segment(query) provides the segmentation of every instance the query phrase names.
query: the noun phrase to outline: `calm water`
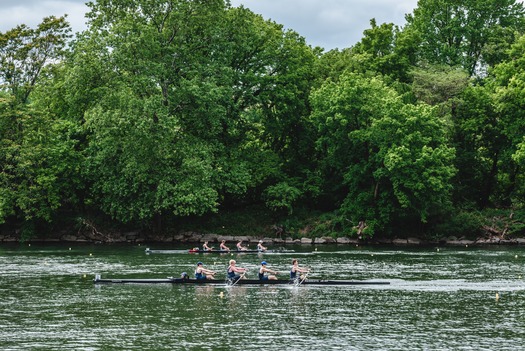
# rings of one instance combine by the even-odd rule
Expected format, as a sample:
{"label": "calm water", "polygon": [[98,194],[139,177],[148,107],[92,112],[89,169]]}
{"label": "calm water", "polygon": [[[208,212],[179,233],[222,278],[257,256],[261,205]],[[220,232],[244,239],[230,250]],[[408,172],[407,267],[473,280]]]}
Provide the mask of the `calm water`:
{"label": "calm water", "polygon": [[[525,248],[444,248],[438,249],[367,248],[343,246],[318,246],[316,253],[311,246],[296,246],[296,254],[234,255],[239,265],[251,269],[250,277],[255,278],[258,265],[263,258],[273,268],[287,274],[292,257],[299,258],[301,265],[312,267],[311,278],[368,279],[391,281],[387,286],[324,286],[320,287],[258,286],[174,286],[167,284],[145,285],[96,285],[91,281],[96,273],[109,278],[134,277],[163,278],[193,271],[196,261],[202,260],[208,268],[224,271],[230,255],[144,254],[145,246],[78,246],[7,245],[0,245],[0,349],[5,350],[466,350],[516,350],[524,347],[525,333]],[[150,248],[167,248],[159,245]]]}

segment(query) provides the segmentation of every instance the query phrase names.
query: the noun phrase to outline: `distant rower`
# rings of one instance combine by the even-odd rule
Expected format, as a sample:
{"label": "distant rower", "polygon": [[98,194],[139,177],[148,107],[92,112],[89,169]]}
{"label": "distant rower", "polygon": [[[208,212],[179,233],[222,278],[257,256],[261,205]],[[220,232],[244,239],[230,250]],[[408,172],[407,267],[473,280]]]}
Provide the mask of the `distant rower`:
{"label": "distant rower", "polygon": [[263,252],[267,250],[267,247],[263,246],[263,240],[259,240],[257,247],[257,249],[259,252]]}
{"label": "distant rower", "polygon": [[241,239],[236,245],[238,251],[247,251],[247,247],[244,247],[242,244],[243,241]]}
{"label": "distant rower", "polygon": [[228,251],[228,252],[230,251],[229,247],[226,246],[225,243],[227,241],[223,240],[222,239],[220,246],[220,250],[223,251]]}

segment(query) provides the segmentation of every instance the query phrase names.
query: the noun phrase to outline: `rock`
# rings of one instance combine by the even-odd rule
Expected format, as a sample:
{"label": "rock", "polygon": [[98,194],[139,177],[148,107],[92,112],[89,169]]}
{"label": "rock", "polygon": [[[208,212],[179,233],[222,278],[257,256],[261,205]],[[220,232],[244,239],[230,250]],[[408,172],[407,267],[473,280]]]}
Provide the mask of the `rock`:
{"label": "rock", "polygon": [[448,240],[446,243],[446,245],[455,246],[465,246],[474,245],[476,241],[463,239],[464,240]]}
{"label": "rock", "polygon": [[350,244],[351,242],[350,238],[346,237],[339,237],[336,239],[336,243],[341,244]]}
{"label": "rock", "polygon": [[420,245],[422,244],[422,240],[418,238],[408,238],[407,240],[407,244],[412,245]]}
{"label": "rock", "polygon": [[78,240],[77,236],[69,234],[67,234],[60,237],[62,238],[59,238],[63,241],[76,241]]}
{"label": "rock", "polygon": [[392,239],[384,238],[380,238],[382,239],[378,239],[377,242],[379,244],[385,245],[389,245],[392,244]]}
{"label": "rock", "polygon": [[407,239],[396,239],[392,240],[392,242],[394,245],[407,245],[408,243]]}
{"label": "rock", "polygon": [[500,239],[500,244],[503,245],[516,245],[517,243],[518,242],[514,239],[502,239],[501,241]]}
{"label": "rock", "polygon": [[176,234],[178,235],[173,236],[173,241],[180,241],[184,240],[184,235],[180,234]]}
{"label": "rock", "polygon": [[217,241],[218,239],[218,235],[216,234],[207,233],[209,234],[203,234],[200,240],[202,242],[206,241],[213,242]]}
{"label": "rock", "polygon": [[301,238],[300,241],[301,244],[312,244],[312,239],[310,238]]}
{"label": "rock", "polygon": [[232,236],[228,236],[222,235],[218,237],[218,241],[221,242],[219,241],[225,240],[227,242],[232,242],[236,239]]}

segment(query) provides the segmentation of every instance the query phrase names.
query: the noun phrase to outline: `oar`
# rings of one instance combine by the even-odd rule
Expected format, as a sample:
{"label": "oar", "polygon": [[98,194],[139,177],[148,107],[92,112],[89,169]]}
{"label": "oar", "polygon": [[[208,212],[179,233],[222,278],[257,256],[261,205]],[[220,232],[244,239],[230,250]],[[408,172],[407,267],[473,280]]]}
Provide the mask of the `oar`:
{"label": "oar", "polygon": [[300,286],[306,279],[307,277],[310,272],[309,270],[303,277],[296,285],[296,286]]}
{"label": "oar", "polygon": [[238,281],[242,279],[243,279],[246,274],[246,270],[237,280],[236,279],[234,283],[229,286],[233,287],[236,283],[237,284]]}

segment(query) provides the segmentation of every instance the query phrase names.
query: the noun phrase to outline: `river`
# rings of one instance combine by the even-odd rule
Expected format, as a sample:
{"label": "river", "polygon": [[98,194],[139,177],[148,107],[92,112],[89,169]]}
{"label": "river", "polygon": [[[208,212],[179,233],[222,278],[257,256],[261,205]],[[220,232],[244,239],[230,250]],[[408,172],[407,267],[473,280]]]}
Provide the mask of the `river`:
{"label": "river", "polygon": [[[525,274],[524,269],[525,247],[472,247],[414,248],[345,246],[341,245],[293,246],[295,253],[227,255],[163,254],[146,254],[144,245],[43,245],[27,244],[0,244],[0,349],[7,350],[411,350],[518,350],[525,339]],[[312,268],[311,278],[389,281],[391,285],[363,286],[176,286],[169,284],[93,284],[95,273],[105,278],[163,278],[193,271],[198,260],[203,261],[206,267],[223,273],[230,258],[235,258],[239,266],[248,267],[250,278],[254,278],[261,260],[266,260],[271,268],[282,272],[281,278],[287,276],[293,258],[298,258],[301,265]],[[167,248],[159,244],[151,248]]]}

